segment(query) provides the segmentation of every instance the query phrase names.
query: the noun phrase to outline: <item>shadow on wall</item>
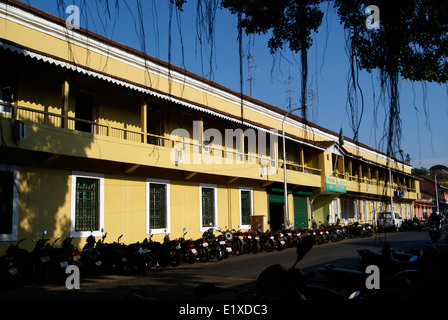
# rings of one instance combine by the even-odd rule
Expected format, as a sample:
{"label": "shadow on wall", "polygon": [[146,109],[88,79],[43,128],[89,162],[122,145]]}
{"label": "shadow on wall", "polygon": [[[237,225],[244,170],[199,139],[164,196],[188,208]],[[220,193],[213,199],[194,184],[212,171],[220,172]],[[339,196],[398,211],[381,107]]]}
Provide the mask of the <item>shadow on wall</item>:
{"label": "shadow on wall", "polygon": [[[14,100],[17,107],[12,114],[14,118],[24,123],[26,127],[26,135],[22,139],[13,140],[10,131],[13,126],[14,120],[4,115],[0,114],[1,125],[0,132],[2,143],[0,147],[0,162],[7,167],[16,166],[19,170],[19,182],[18,239],[25,239],[21,246],[27,249],[34,248],[33,240],[41,237],[44,230],[48,231],[47,237],[51,242],[60,237],[58,246],[65,237],[70,236],[70,176],[72,168],[63,162],[61,155],[67,155],[77,157],[85,157],[87,149],[92,146],[93,135],[74,131],[69,134],[62,129],[63,125],[61,89],[66,77],[62,69],[29,58],[25,58],[12,53],[0,51],[0,56],[4,62],[0,70],[2,74],[14,74]],[[74,96],[69,95],[69,107],[75,106]],[[0,243],[2,253],[10,243]],[[17,70],[10,72],[13,65]]]}

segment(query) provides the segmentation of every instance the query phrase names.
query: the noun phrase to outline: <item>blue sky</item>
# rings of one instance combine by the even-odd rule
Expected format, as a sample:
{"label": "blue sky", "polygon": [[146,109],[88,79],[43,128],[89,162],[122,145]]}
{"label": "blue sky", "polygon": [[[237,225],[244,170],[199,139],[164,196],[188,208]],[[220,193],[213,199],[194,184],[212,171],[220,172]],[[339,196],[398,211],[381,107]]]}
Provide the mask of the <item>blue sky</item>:
{"label": "blue sky", "polygon": [[[353,139],[353,131],[350,125],[350,117],[347,111],[347,86],[348,58],[345,49],[344,31],[337,19],[337,15],[333,8],[324,8],[324,22],[315,37],[313,46],[309,51],[308,64],[309,76],[308,119],[317,124],[337,132],[344,122],[344,134]],[[196,0],[188,0],[184,11],[177,16],[174,11],[171,27],[171,63],[207,78],[236,91],[240,90],[240,78],[238,44],[237,40],[236,17],[229,14],[227,10],[218,10],[215,23],[213,50],[203,33],[204,43],[200,45],[196,27]],[[437,164],[448,166],[448,89],[447,85],[414,83],[400,80],[402,133],[401,146],[405,154],[409,153],[413,167],[430,167]],[[288,77],[291,73],[291,95],[294,108],[300,100],[300,77],[299,56],[286,50],[271,56],[267,46],[267,36],[244,37],[243,92],[249,95],[249,66],[246,57],[249,53],[254,57],[252,73],[252,97],[286,110],[288,103]],[[79,6],[81,11],[81,26],[112,39],[142,51],[140,32],[135,26],[134,20],[138,18],[134,1],[120,1],[119,15],[115,10],[111,10],[111,19],[106,15],[100,1],[74,1],[65,0],[64,5],[74,4]],[[384,134],[387,105],[380,100],[380,91],[378,73],[360,72],[359,81],[364,97],[364,109],[358,141],[385,152],[386,145],[381,141]],[[142,15],[144,20],[146,52],[162,60],[168,61],[168,33],[169,17],[168,0],[142,0],[143,8]],[[65,19],[68,15],[62,11],[58,11],[55,0],[23,0],[33,6],[61,17]],[[210,74],[210,52],[213,52],[212,67]]]}

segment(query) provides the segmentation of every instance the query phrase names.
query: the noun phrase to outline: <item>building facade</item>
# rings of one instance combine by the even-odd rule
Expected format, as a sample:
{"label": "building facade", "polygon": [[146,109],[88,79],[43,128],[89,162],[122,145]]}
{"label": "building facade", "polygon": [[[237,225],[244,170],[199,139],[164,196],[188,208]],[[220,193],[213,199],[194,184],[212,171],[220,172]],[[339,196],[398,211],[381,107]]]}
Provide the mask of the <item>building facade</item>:
{"label": "building facade", "polygon": [[[406,218],[412,217],[419,188],[418,179],[411,175],[411,167],[370,147],[346,138],[343,146],[339,145],[337,133],[304,120],[281,109],[240,94],[199,76],[83,29],[67,29],[65,21],[14,0],[2,0],[0,4],[0,88],[0,184],[1,246],[6,248],[10,241],[25,238],[24,246],[33,246],[31,241],[47,229],[49,238],[73,236],[80,245],[90,233],[99,236],[106,231],[111,242],[122,235],[125,243],[140,241],[154,233],[157,238],[169,233],[172,239],[181,236],[184,228],[193,239],[210,227],[229,229],[267,228],[278,229],[285,225],[308,226],[311,217],[323,223],[334,223],[337,214],[342,223],[375,222],[375,213],[389,205],[392,193],[395,208]],[[284,169],[287,174],[287,190],[288,212],[285,212]],[[286,160],[283,159],[282,122],[284,126]]]}
{"label": "building facade", "polygon": [[447,215],[448,213],[448,187],[438,184],[436,193],[436,186],[434,181],[426,177],[418,176],[419,180],[420,189],[420,193],[417,199],[414,203],[416,216],[420,219],[426,219],[433,213],[439,212],[440,214]]}

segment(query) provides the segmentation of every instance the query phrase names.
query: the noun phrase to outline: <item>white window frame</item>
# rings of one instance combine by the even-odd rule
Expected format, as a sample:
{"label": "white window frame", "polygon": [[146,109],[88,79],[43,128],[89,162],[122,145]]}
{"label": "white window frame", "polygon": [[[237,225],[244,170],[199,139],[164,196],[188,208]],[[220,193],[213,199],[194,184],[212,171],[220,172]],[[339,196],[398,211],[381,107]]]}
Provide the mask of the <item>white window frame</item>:
{"label": "white window frame", "polygon": [[[80,238],[87,237],[91,235],[95,237],[101,237],[104,229],[104,175],[96,173],[86,172],[73,171],[71,175],[71,206],[70,229],[70,236],[76,238]],[[99,197],[100,201],[99,206],[99,230],[87,231],[75,231],[76,199],[76,179],[79,178],[86,178],[95,179],[99,180]]]}
{"label": "white window frame", "polygon": [[240,229],[250,229],[251,227],[251,225],[243,225],[242,222],[242,212],[241,197],[241,193],[242,191],[246,191],[250,192],[250,196],[251,208],[250,216],[252,216],[254,215],[254,211],[253,192],[253,188],[247,187],[240,187],[239,190],[239,221]]}
{"label": "white window frame", "polygon": [[[159,179],[147,178],[146,181],[146,235],[153,234],[162,234],[171,232],[170,215],[171,217],[170,208],[170,180]],[[150,219],[149,215],[150,209],[150,198],[149,200],[150,192],[150,184],[162,184],[166,185],[166,224],[167,224],[166,228],[151,228],[150,223]]]}
{"label": "white window frame", "polygon": [[[211,184],[206,184],[200,183],[202,184],[199,184],[199,220],[200,232],[204,232],[208,230],[210,228],[219,228],[218,219],[218,211],[217,190],[217,185]],[[202,188],[205,188],[214,189],[214,218],[215,224],[216,225],[203,227],[202,224]]]}
{"label": "white window frame", "polygon": [[12,166],[0,165],[0,171],[13,172],[13,181],[14,185],[13,192],[12,215],[12,230],[11,234],[0,234],[0,241],[17,241],[18,237],[18,221],[19,199],[19,170],[17,166]]}

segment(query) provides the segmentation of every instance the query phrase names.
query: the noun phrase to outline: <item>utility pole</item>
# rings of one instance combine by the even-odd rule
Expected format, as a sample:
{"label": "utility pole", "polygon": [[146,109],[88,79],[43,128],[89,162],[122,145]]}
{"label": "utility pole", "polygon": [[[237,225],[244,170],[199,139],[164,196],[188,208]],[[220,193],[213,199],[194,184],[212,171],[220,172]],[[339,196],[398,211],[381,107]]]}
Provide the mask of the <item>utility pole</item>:
{"label": "utility pole", "polygon": [[252,76],[253,73],[252,72],[255,67],[252,63],[256,59],[249,53],[247,57],[249,65],[249,80],[248,78],[250,89],[250,96],[252,96],[252,84],[253,80],[255,80]]}

